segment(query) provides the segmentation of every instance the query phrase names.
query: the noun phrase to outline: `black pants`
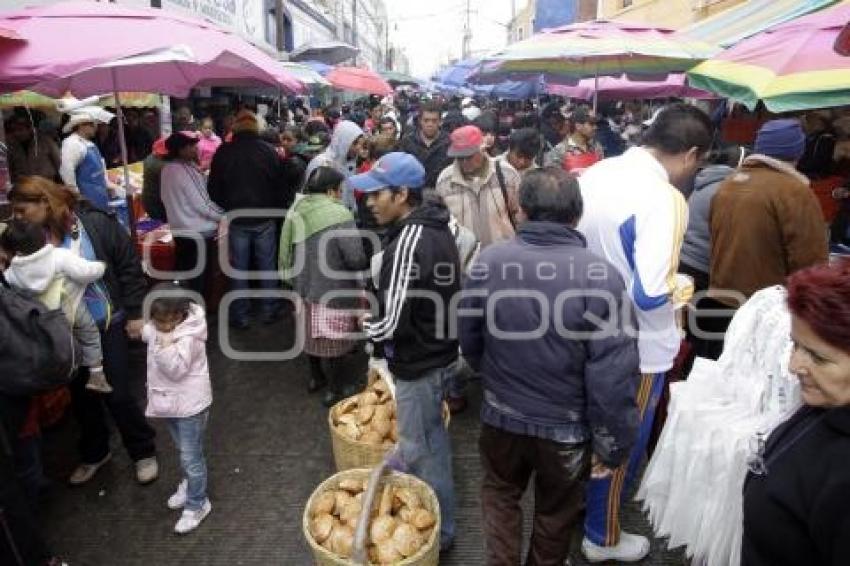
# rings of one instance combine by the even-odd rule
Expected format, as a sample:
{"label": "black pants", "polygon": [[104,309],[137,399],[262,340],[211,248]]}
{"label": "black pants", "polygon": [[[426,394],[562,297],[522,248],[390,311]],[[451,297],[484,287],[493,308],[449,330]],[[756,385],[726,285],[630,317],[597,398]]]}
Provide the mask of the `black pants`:
{"label": "black pants", "polygon": [[[694,315],[689,322],[687,330],[687,338],[693,349],[691,356],[717,360],[722,352],[725,339],[716,335],[724,335],[731,322],[733,309],[709,297],[701,297],[694,303]],[[709,275],[682,262],[679,271],[693,277],[695,282],[695,292],[701,292],[708,290],[710,282]],[[709,333],[716,336],[709,337]]]}
{"label": "black pants", "polygon": [[16,476],[12,447],[24,420],[29,402],[29,399],[14,399],[0,396],[0,565],[19,566],[41,565],[49,558],[50,554],[42,537],[33,508]]}
{"label": "black pants", "polygon": [[83,463],[96,463],[105,457],[109,450],[109,430],[106,420],[107,409],[117,427],[124,446],[133,462],[155,455],[154,430],[147,422],[139,403],[132,395],[127,338],[124,328],[124,321],[117,321],[101,334],[104,359],[104,372],[114,392],[107,394],[96,393],[85,388],[88,375],[86,370],[80,371],[70,386],[74,415],[80,426],[79,452]]}
{"label": "black pants", "polygon": [[481,496],[486,546],[486,565],[491,566],[515,566],[521,563],[523,518],[520,503],[533,472],[535,473],[535,502],[532,533],[528,554],[524,564],[528,566],[562,566],[568,557],[573,529],[579,523],[586,483],[590,470],[590,450],[588,444],[569,445],[533,437],[514,434],[483,424],[479,444],[482,466],[484,473]]}
{"label": "black pants", "polygon": [[218,260],[218,250],[215,238],[204,238],[200,240],[174,236],[175,248],[175,271],[188,271],[196,269],[200,257],[199,246],[203,245],[205,257],[201,272],[198,276],[185,279],[186,287],[198,293],[205,298],[209,283],[210,266]]}
{"label": "black pants", "polygon": [[352,375],[352,365],[348,354],[338,357],[321,357],[308,355],[310,366],[311,375],[313,379],[319,382],[326,382],[329,390],[336,394],[346,394],[353,382],[350,376]]}

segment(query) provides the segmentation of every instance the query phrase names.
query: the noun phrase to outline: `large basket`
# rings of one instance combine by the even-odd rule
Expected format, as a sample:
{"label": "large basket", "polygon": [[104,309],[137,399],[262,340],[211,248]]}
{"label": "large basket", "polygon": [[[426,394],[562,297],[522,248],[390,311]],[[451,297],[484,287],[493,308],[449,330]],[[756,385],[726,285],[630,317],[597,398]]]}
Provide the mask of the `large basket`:
{"label": "large basket", "polygon": [[341,406],[347,399],[336,404],[328,413],[328,421],[332,442],[332,446],[335,464],[338,471],[360,468],[369,468],[380,464],[389,449],[381,446],[353,440],[340,433],[334,425],[334,415],[338,413]]}
{"label": "large basket", "polygon": [[[380,484],[381,487],[387,483],[397,487],[405,487],[415,491],[423,503],[424,507],[430,511],[437,520],[429,538],[417,554],[397,563],[397,566],[438,566],[440,546],[439,540],[441,523],[440,518],[439,503],[432,489],[422,481],[413,476],[396,472],[392,472],[382,477]],[[324,492],[337,489],[341,481],[345,479],[354,479],[359,481],[368,480],[370,476],[371,470],[363,468],[341,471],[326,480],[316,488],[307,502],[302,519],[302,527],[304,535],[311,549],[315,566],[358,566],[355,562],[338,556],[316,543],[310,533],[309,526],[311,512],[318,497]]]}
{"label": "large basket", "polygon": [[[381,463],[390,448],[353,440],[340,433],[334,425],[334,416],[340,408],[348,399],[344,399],[330,409],[328,413],[328,424],[330,431],[334,460],[337,470],[341,471],[359,468],[368,468],[373,467]],[[447,429],[450,421],[450,412],[448,406],[444,401],[443,406],[443,413],[444,424]]]}

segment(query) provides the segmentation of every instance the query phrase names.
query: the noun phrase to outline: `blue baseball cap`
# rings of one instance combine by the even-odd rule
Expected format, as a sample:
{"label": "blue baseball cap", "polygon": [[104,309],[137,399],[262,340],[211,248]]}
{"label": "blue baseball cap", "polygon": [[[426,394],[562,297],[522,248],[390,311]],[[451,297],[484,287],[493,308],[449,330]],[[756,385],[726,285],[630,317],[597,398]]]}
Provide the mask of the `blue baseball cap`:
{"label": "blue baseball cap", "polygon": [[349,178],[348,183],[353,189],[365,193],[369,193],[392,187],[405,187],[409,189],[417,190],[423,187],[426,174],[424,168],[416,158],[408,153],[398,152],[393,152],[385,155],[378,160],[370,171]]}

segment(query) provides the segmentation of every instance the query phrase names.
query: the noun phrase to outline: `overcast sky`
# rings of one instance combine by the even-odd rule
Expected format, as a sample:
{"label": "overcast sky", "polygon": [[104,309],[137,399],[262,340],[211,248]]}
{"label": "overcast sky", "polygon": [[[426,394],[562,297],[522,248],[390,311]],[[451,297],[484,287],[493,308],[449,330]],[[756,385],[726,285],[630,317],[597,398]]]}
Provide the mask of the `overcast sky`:
{"label": "overcast sky", "polygon": [[[408,0],[385,0],[388,12],[391,35],[391,42],[404,48],[410,60],[412,75],[423,78],[429,78],[433,72],[450,58],[458,58],[461,54],[467,0],[429,0],[415,3]],[[470,0],[472,30],[473,34],[472,47],[473,52],[498,48],[505,45],[507,36],[506,25],[511,17],[511,0]],[[515,0],[518,11],[525,5],[526,0]]]}

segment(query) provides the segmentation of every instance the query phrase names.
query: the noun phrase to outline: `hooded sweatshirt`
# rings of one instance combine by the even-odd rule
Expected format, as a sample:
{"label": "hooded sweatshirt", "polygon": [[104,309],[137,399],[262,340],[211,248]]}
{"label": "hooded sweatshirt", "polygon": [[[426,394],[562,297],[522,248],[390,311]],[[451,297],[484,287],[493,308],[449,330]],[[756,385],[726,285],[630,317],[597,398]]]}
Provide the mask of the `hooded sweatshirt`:
{"label": "hooded sweatshirt", "polygon": [[702,169],[696,176],[694,190],[688,200],[689,216],[688,226],[686,231],[680,256],[680,261],[690,267],[698,270],[708,275],[710,267],[711,238],[709,220],[712,199],[723,181],[733,173],[734,169],[726,165],[713,165]]}
{"label": "hooded sweatshirt", "polygon": [[389,367],[395,377],[402,380],[416,380],[431,370],[446,367],[455,362],[458,356],[458,340],[451,337],[450,310],[449,306],[460,289],[461,268],[457,246],[449,227],[450,212],[442,203],[427,199],[424,203],[412,211],[409,216],[390,228],[385,237],[385,251],[381,254],[378,282],[379,317],[365,324],[364,329],[371,340],[383,344]]}
{"label": "hooded sweatshirt", "polygon": [[[33,295],[40,295],[46,292],[56,278],[66,277],[66,293],[75,307],[86,285],[101,278],[105,270],[105,263],[98,261],[90,261],[82,258],[69,250],[47,244],[36,252],[27,256],[17,256],[13,257],[8,268],[3,274],[10,286]],[[48,308],[58,308],[59,304],[48,304]]]}
{"label": "hooded sweatshirt", "polygon": [[[349,121],[340,121],[334,130],[331,141],[327,149],[312,159],[308,165],[305,173],[303,190],[313,171],[320,166],[332,167],[347,178],[352,175],[356,166],[356,161],[348,159],[348,153],[351,147],[357,139],[364,135],[363,131],[356,123]],[[343,191],[342,201],[349,210],[356,211],[356,203],[352,189],[345,183]]]}
{"label": "hooded sweatshirt", "polygon": [[146,413],[148,417],[179,418],[188,417],[196,415],[211,405],[212,396],[206,348],[207,326],[204,311],[199,305],[192,304],[187,318],[170,333],[160,333],[150,321],[143,327],[142,338],[147,344],[147,387],[148,403]]}

